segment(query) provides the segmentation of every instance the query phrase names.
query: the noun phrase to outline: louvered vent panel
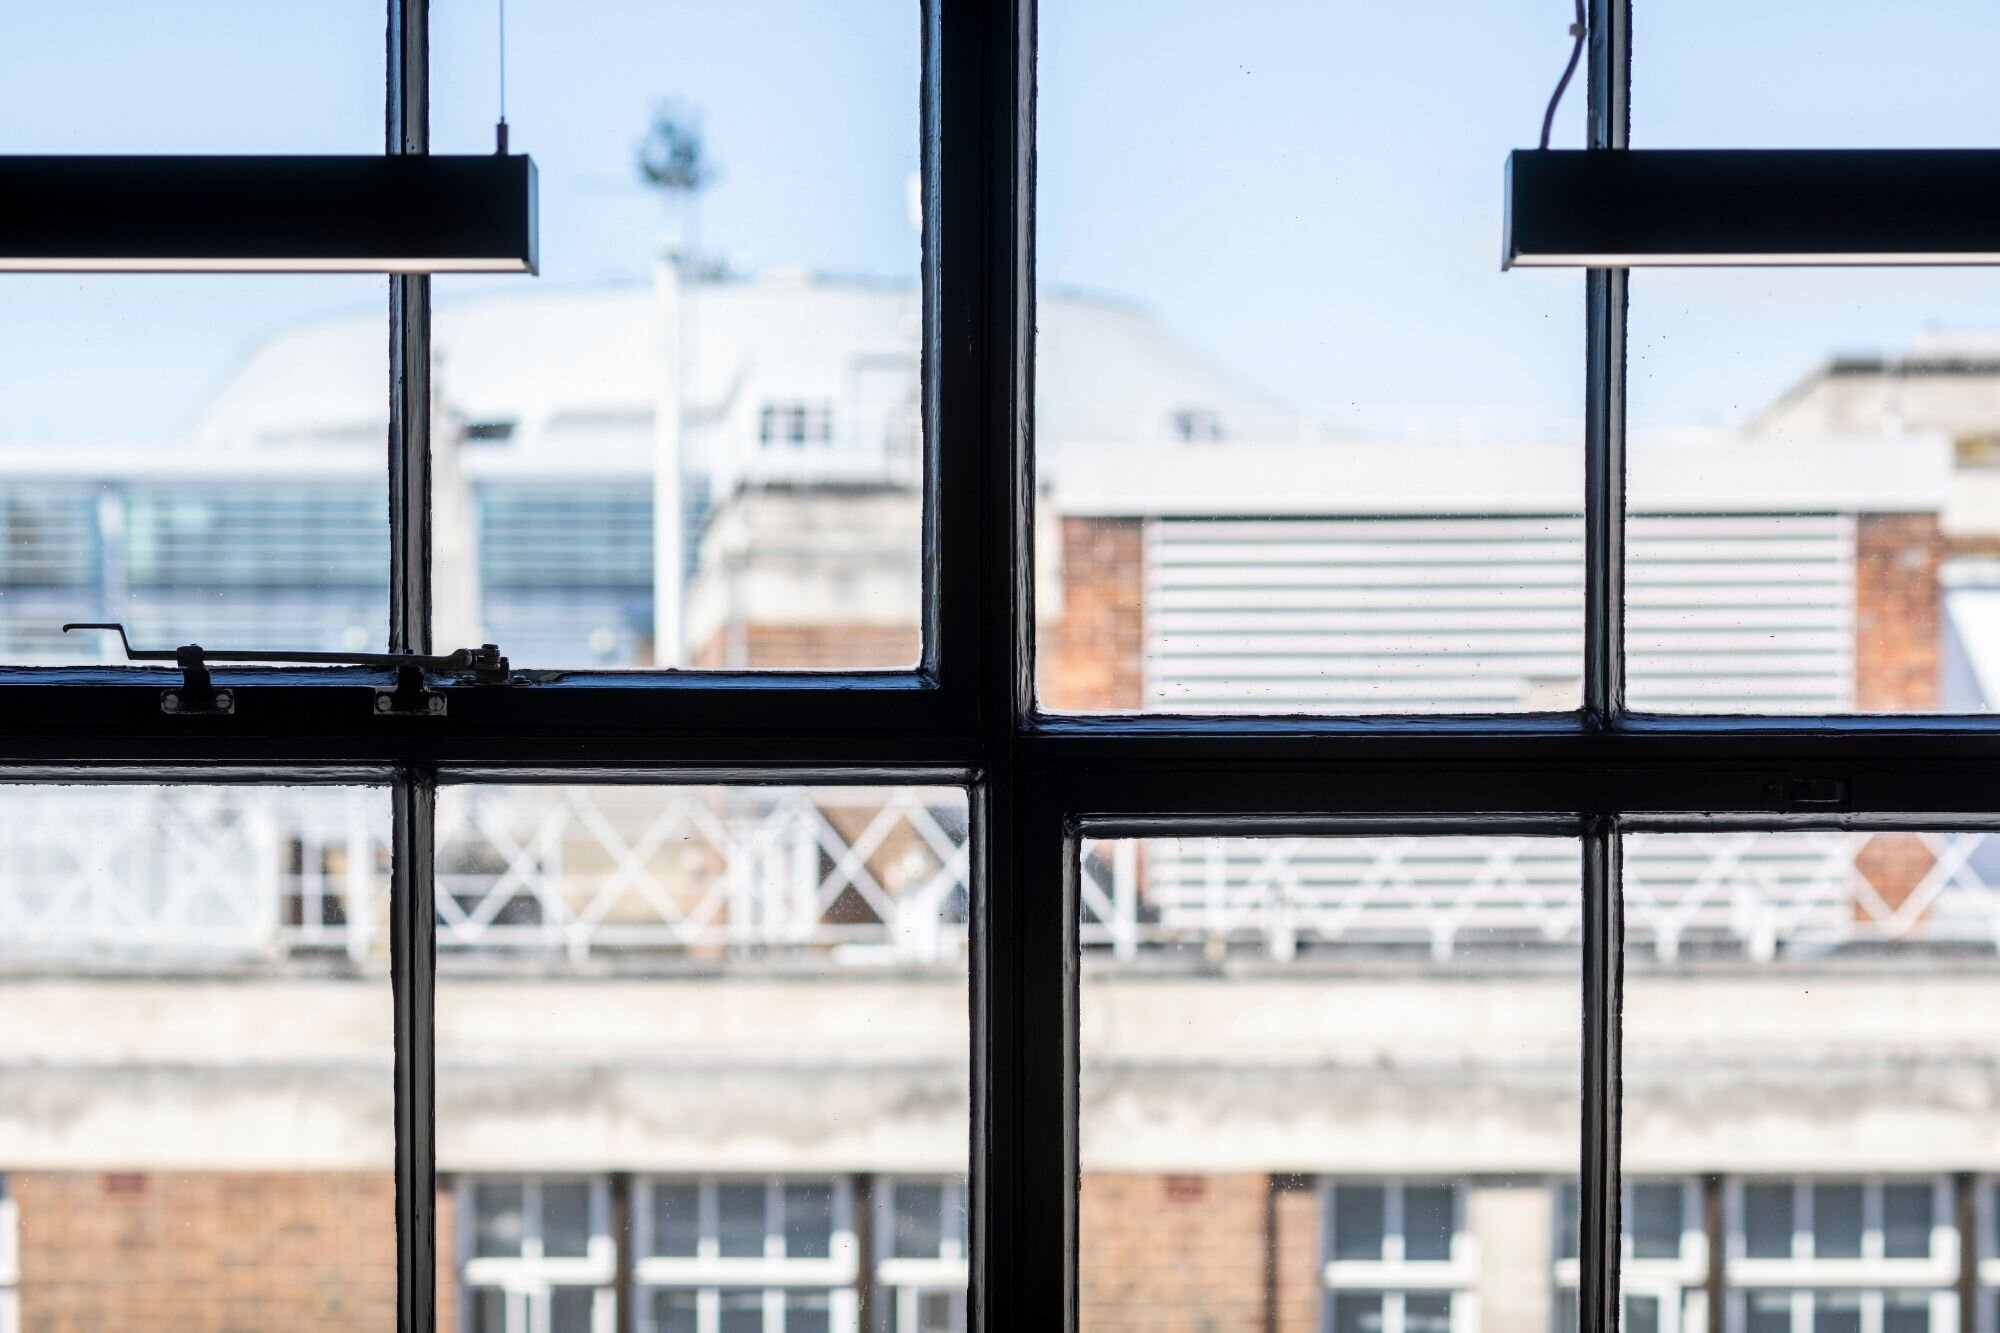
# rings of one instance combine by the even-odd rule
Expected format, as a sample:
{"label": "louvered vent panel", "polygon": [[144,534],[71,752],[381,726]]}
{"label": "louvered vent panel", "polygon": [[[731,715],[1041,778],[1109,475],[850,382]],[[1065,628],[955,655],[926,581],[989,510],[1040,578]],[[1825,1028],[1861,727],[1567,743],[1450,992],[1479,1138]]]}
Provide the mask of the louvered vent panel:
{"label": "louvered vent panel", "polygon": [[[1582,524],[1578,517],[1532,517],[1155,520],[1146,527],[1146,700],[1153,709],[1222,712],[1421,713],[1573,708],[1578,704],[1582,651]],[[1628,525],[1629,695],[1634,706],[1655,709],[1815,711],[1848,708],[1853,695],[1853,518],[1846,516],[1635,516]]]}

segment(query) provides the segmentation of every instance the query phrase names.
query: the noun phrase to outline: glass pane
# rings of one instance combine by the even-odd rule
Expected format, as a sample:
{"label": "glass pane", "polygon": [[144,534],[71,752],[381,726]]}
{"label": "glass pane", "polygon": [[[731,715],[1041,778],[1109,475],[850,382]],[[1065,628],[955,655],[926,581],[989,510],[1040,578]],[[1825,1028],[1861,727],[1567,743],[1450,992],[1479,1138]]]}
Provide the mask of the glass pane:
{"label": "glass pane", "polygon": [[1378,1260],[1383,1258],[1386,1208],[1386,1190],[1381,1186],[1343,1185],[1334,1189],[1334,1258],[1346,1260]]}
{"label": "glass pane", "polygon": [[480,1289],[473,1295],[473,1333],[509,1333],[507,1318],[508,1297],[504,1291],[493,1289]]}
{"label": "glass pane", "polygon": [[544,1255],[550,1257],[581,1257],[587,1254],[591,1234],[590,1201],[591,1187],[587,1182],[545,1182],[542,1187],[542,1235]]}
{"label": "glass pane", "polygon": [[473,1187],[475,1231],[474,1251],[476,1256],[514,1258],[521,1256],[527,1231],[525,1209],[525,1188],[521,1183],[503,1182],[480,1182]]}
{"label": "glass pane", "polygon": [[1455,1191],[1451,1186],[1410,1186],[1405,1188],[1403,1197],[1404,1221],[1404,1258],[1413,1261],[1444,1261],[1451,1259],[1451,1243],[1456,1232]]}
{"label": "glass pane", "polygon": [[700,1237],[699,1186],[692,1183],[655,1182],[651,1187],[651,1253],[661,1256],[694,1257],[698,1251]]}
{"label": "glass pane", "polygon": [[1746,1184],[1743,1189],[1745,1240],[1745,1255],[1754,1258],[1791,1258],[1794,1252],[1795,1220],[1794,1189],[1790,1182]]}
{"label": "glass pane", "polygon": [[722,1291],[719,1298],[720,1306],[718,1333],[765,1333],[765,1320],[764,1316],[765,1294],[760,1291]]}
{"label": "glass pane", "polygon": [[550,1298],[550,1333],[592,1333],[595,1292],[589,1288],[569,1287],[557,1287],[552,1290]]}
{"label": "glass pane", "polygon": [[831,1295],[823,1291],[791,1291],[786,1294],[784,1305],[785,1311],[784,1333],[832,1333]]}
{"label": "glass pane", "polygon": [[[750,1280],[755,1263],[759,1284],[843,1288],[863,1278],[855,1245],[834,1243],[834,1208],[868,1175],[882,1211],[871,1219],[876,1257],[893,1253],[888,1199],[906,1179],[928,1195],[929,1259],[953,1258],[942,1221],[967,1168],[969,1077],[967,814],[963,790],[949,787],[451,785],[438,793],[437,1051],[439,1171],[464,1178],[530,1176],[543,1182],[545,1214],[557,1209],[556,1185],[597,1182],[596,1214],[579,1192],[561,1196],[572,1255],[586,1219],[602,1236],[608,1187],[629,1174],[638,1284]],[[538,1279],[609,1287],[617,1277],[603,1241]],[[915,1275],[942,1288],[957,1284],[956,1268]],[[739,1264],[731,1273],[692,1273],[698,1259]],[[488,1275],[475,1254],[459,1252],[460,1274]],[[717,1333],[714,1311],[704,1308],[702,1333]],[[655,1311],[650,1293],[634,1309]]]}
{"label": "glass pane", "polygon": [[1863,1188],[1858,1184],[1821,1185],[1813,1188],[1813,1216],[1814,1254],[1816,1258],[1858,1258],[1862,1255],[1863,1224]]}
{"label": "glass pane", "polygon": [[1405,1295],[1404,1300],[1404,1333],[1451,1333],[1450,1313],[1451,1299],[1448,1295],[1433,1293]]}
{"label": "glass pane", "polygon": [[1746,1333],[1793,1333],[1793,1297],[1791,1293],[1779,1291],[1753,1291],[1748,1294]]}
{"label": "glass pane", "polygon": [[1858,1293],[1842,1292],[1820,1292],[1814,1296],[1813,1333],[1862,1333],[1862,1298]]}
{"label": "glass pane", "polygon": [[1993,106],[1976,92],[1985,70],[1978,53],[2000,43],[2000,14],[1978,0],[1934,0],[1908,9],[1853,5],[1831,10],[1810,0],[1766,0],[1748,7],[1725,0],[1678,0],[1671,4],[1634,7],[1633,81],[1648,92],[1632,123],[1633,145],[1648,147],[1987,147],[1992,140]]}
{"label": "glass pane", "polygon": [[[1036,381],[1038,692],[1052,709],[1320,713],[1473,712],[1576,708],[1581,678],[1582,281],[1575,273],[1499,271],[1495,222],[1505,152],[1536,133],[1560,50],[1502,6],[1454,0],[1417,27],[1301,0],[1238,7],[1124,2],[1045,4],[1038,17]],[[1568,99],[1556,141],[1581,144],[1581,98]],[[1426,96],[1408,98],[1405,72],[1426,70]]]}
{"label": "glass pane", "polygon": [[1375,1294],[1346,1293],[1333,1293],[1328,1299],[1332,1314],[1328,1321],[1335,1333],[1384,1333],[1383,1298]]}
{"label": "glass pane", "polygon": [[[123,661],[115,634],[59,632],[66,621],[123,621],[139,648],[165,648],[196,642],[222,650],[383,651],[387,625],[387,401],[386,284],[364,276],[119,276],[50,274],[0,276],[0,615],[0,663],[81,663]],[[328,330],[348,330],[352,347],[329,349]]]}
{"label": "glass pane", "polygon": [[933,1259],[939,1257],[943,1232],[943,1189],[941,1185],[898,1181],[894,1186],[894,1232],[892,1242],[892,1254],[899,1258]]}
{"label": "glass pane", "polygon": [[381,8],[338,0],[292,0],[277,6],[261,0],[183,0],[175,4],[17,6],[9,13],[5,45],[0,47],[0,154],[380,153],[383,147],[384,32]]}
{"label": "glass pane", "polygon": [[719,1253],[725,1257],[762,1257],[766,1252],[766,1186],[758,1182],[749,1184],[725,1184],[716,1186],[717,1232]]}
{"label": "glass pane", "polygon": [[1932,1252],[1933,1187],[1928,1184],[1906,1184],[1888,1183],[1883,1186],[1883,1244],[1885,1258],[1927,1258]]}
{"label": "glass pane", "polygon": [[[1983,1084],[1997,1045],[1987,1008],[1999,993],[1987,835],[1917,829],[1889,834],[1838,832],[1635,834],[1624,840],[1626,921],[1623,1140],[1626,1162],[1697,1162],[1727,1175],[1729,1281],[1788,1280],[1817,1290],[1811,1326],[1844,1327],[1858,1315],[1833,1295],[1853,1295],[1858,1263],[1955,1256],[1959,1241],[1949,1217],[1940,1217],[1932,1251],[1929,1181],[1976,1169],[1993,1134],[1987,1113],[1952,1089]],[[1877,1208],[1866,1178],[1892,1173]],[[1949,1268],[1921,1279],[1949,1285]],[[1780,1270],[1760,1260],[1789,1260],[1797,1267]],[[1864,1302],[1867,1327],[1880,1322]],[[1880,1250],[1867,1232],[1881,1227]]]}
{"label": "glass pane", "polygon": [[1574,1259],[1580,1256],[1580,1188],[1574,1181],[1560,1185],[1558,1203],[1559,1257]]}
{"label": "glass pane", "polygon": [[1660,1301],[1658,1297],[1634,1294],[1626,1296],[1624,1304],[1624,1329],[1629,1333],[1659,1333],[1660,1323]]}
{"label": "glass pane", "polygon": [[965,1296],[963,1292],[925,1292],[918,1298],[918,1326],[913,1333],[963,1333],[966,1327]]}
{"label": "glass pane", "polygon": [[[64,621],[123,621],[139,646],[382,651],[387,621],[386,444],[388,402],[386,281],[370,276],[11,274],[0,280],[0,664],[86,663],[123,660],[108,635],[60,633]],[[380,7],[322,0],[272,6],[254,0],[197,0],[175,5],[104,5],[16,7],[0,47],[0,153],[380,153],[385,55]],[[328,341],[335,329],[350,333],[338,351]]]}
{"label": "glass pane", "polygon": [[1423,1265],[1422,1280],[1386,1312],[1390,1330],[1442,1316],[1457,1293],[1477,1297],[1482,1328],[1548,1330],[1553,1315],[1558,1179],[1577,1162],[1579,849],[1572,840],[1502,838],[1161,838],[1085,841],[1081,847],[1078,1297],[1083,1329],[1253,1325],[1275,1292],[1280,1326],[1379,1327],[1381,1289],[1326,1297],[1328,1271],[1340,1282],[1385,1280],[1341,1265],[1371,1261]]}
{"label": "glass pane", "polygon": [[1631,462],[1627,559],[1628,689],[1633,707],[1651,710],[1766,713],[1987,711],[2000,695],[2000,577],[1993,554],[2000,523],[1999,453],[2000,365],[1992,354],[2000,275],[1983,269],[1646,270],[1631,282]]}
{"label": "glass pane", "polygon": [[388,856],[390,801],[381,789],[194,786],[11,786],[0,789],[0,1128],[11,1229],[5,1284],[19,1304],[21,1329],[395,1329],[396,1321]]}
{"label": "glass pane", "polygon": [[831,1184],[787,1184],[783,1190],[785,1253],[788,1258],[822,1258],[830,1255],[833,1224],[833,1188]]}
{"label": "glass pane", "polygon": [[1635,1183],[1629,1190],[1630,1215],[1624,1227],[1630,1237],[1633,1257],[1640,1259],[1672,1259],[1680,1256],[1683,1188],[1677,1183]]}
{"label": "glass pane", "polygon": [[656,1293],[653,1299],[654,1327],[649,1333],[700,1333],[699,1320],[699,1298],[697,1293],[689,1291]]}
{"label": "glass pane", "polygon": [[[451,642],[499,641],[515,664],[554,667],[908,668],[919,656],[922,522],[919,147],[921,9],[891,0],[828,6],[792,0],[773,5],[513,7],[507,46],[511,146],[539,165],[542,278],[531,284],[464,277],[438,280],[433,393],[439,636]],[[439,0],[433,7],[433,130],[438,151],[490,152],[498,97],[494,7],[486,0]]]}
{"label": "glass pane", "polygon": [[1930,1333],[1932,1327],[1930,1315],[1930,1297],[1922,1292],[1892,1292],[1884,1294],[1883,1333]]}

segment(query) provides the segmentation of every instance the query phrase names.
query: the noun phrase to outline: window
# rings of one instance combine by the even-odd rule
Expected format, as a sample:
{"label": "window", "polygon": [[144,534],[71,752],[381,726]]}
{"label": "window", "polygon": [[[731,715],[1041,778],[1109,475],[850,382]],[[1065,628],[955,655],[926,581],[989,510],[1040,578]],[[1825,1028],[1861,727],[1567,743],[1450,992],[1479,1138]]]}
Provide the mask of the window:
{"label": "window", "polygon": [[[1500,274],[1491,229],[1503,151],[1534,139],[1564,35],[1505,7],[1455,0],[1431,23],[1320,5],[869,4],[509,6],[510,132],[541,161],[545,279],[9,276],[0,354],[0,1135],[17,1226],[19,1323],[659,1333],[1066,1333],[1147,1325],[1400,1333],[1949,1329],[1993,1311],[1995,1250],[1962,1271],[1958,1181],[1992,1176],[1999,729],[1994,308],[1978,276]],[[494,5],[204,2],[194,22],[141,15],[108,36],[47,5],[0,52],[0,124],[18,152],[490,152],[500,92]],[[1587,0],[1586,55],[1553,136],[1612,154],[1637,141],[1985,140],[1976,39],[1871,77],[1914,30],[1851,6],[1745,18],[1715,97],[1692,70],[1728,27],[1655,0]],[[192,710],[204,673],[59,631],[69,619],[124,620],[141,646],[317,650],[359,660],[209,664],[230,706]],[[1793,37],[1852,49],[1825,72]],[[1664,87],[1633,108],[1631,68]]]}
{"label": "window", "polygon": [[1978,1249],[1979,1325],[1982,1330],[2000,1328],[2000,1181],[1989,1178],[1977,1182],[1976,1215],[1980,1236]]}
{"label": "window", "polygon": [[882,1311],[870,1333],[966,1333],[965,1289],[968,1267],[965,1191],[963,1179],[883,1178],[877,1186],[876,1234],[879,1238],[875,1275]]}
{"label": "window", "polygon": [[1323,1327],[1335,1330],[1391,1329],[1399,1326],[1408,1333],[1450,1333],[1455,1290],[1468,1285],[1472,1268],[1469,1237],[1464,1237],[1463,1188],[1455,1182],[1339,1180],[1324,1187],[1330,1245],[1325,1272],[1327,1313]]}
{"label": "window", "polygon": [[846,1179],[713,1177],[709,1178],[648,1178],[638,1182],[635,1278],[642,1319],[662,1333],[858,1333],[857,1256],[851,1184]]}
{"label": "window", "polygon": [[1728,1191],[1730,1300],[1745,1326],[1802,1333],[1806,1330],[1877,1327],[1924,1333],[1951,1327],[1956,1314],[1957,1233],[1951,1222],[1949,1182],[1923,1179],[1815,1178],[1735,1180]]}
{"label": "window", "polygon": [[[1621,1292],[1623,1327],[1635,1330],[1697,1333],[1706,1326],[1706,1242],[1702,1225],[1700,1182],[1687,1180],[1638,1178],[1626,1181],[1621,1206]],[[1558,1333],[1569,1333],[1576,1328],[1579,1237],[1579,1191],[1575,1182],[1565,1182],[1558,1188],[1557,1223],[1559,1231],[1555,1279],[1557,1286],[1556,1317],[1552,1327]]]}
{"label": "window", "polygon": [[459,1181],[462,1268],[469,1333],[593,1333],[599,1308],[610,1314],[610,1287],[615,1267],[615,1245],[609,1229],[608,1187],[603,1180],[589,1177],[479,1177]]}
{"label": "window", "polygon": [[795,403],[779,405],[768,404],[763,407],[760,418],[759,439],[766,447],[784,447],[799,448],[811,445],[827,445],[832,439],[831,411],[824,405]]}

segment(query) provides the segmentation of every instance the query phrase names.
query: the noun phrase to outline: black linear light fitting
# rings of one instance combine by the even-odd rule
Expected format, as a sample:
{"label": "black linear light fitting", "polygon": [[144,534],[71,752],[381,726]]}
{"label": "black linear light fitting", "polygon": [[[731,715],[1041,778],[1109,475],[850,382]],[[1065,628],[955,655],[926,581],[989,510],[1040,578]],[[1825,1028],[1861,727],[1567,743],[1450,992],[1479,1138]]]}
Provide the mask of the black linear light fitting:
{"label": "black linear light fitting", "polygon": [[1503,267],[2000,265],[2000,150],[1539,150],[1514,151],[1507,160]]}
{"label": "black linear light fitting", "polygon": [[501,154],[473,156],[0,156],[0,271],[97,272],[240,272],[535,273],[537,269],[536,171],[529,156]]}

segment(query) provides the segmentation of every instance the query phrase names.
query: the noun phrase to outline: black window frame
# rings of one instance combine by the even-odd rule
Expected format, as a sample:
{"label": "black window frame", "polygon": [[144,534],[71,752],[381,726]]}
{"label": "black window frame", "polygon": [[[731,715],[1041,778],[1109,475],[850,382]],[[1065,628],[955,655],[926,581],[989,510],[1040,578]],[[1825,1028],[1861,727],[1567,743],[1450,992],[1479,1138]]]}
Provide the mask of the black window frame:
{"label": "black window frame", "polygon": [[[969,789],[973,844],[970,1327],[986,1331],[1076,1328],[1077,854],[1080,838],[1178,833],[1542,833],[1580,838],[1583,847],[1582,1088],[1579,1305],[1587,1333],[1618,1324],[1622,833],[1718,829],[1996,827],[2000,799],[2000,718],[1664,716],[1627,712],[1623,687],[1625,271],[1592,269],[1586,277],[1586,626],[1583,707],[1567,713],[1414,718],[1045,715],[1035,706],[1032,532],[1034,0],[918,0],[922,45],[925,511],[922,657],[910,671],[725,673],[520,670],[510,685],[439,684],[450,700],[443,717],[377,716],[370,703],[390,673],[359,668],[231,669],[216,673],[239,700],[231,716],[163,716],[158,672],[108,667],[0,669],[0,782],[383,783],[394,789],[392,979],[395,1000],[398,1328],[434,1329],[436,1255],[432,1000],[436,972],[432,881],[436,787],[451,783],[951,783]],[[430,652],[430,281],[425,276],[390,278],[391,651]],[[386,152],[428,152],[428,18],[425,0],[387,0]],[[1590,147],[1615,152],[1628,144],[1630,0],[1589,0],[1587,95]]]}

